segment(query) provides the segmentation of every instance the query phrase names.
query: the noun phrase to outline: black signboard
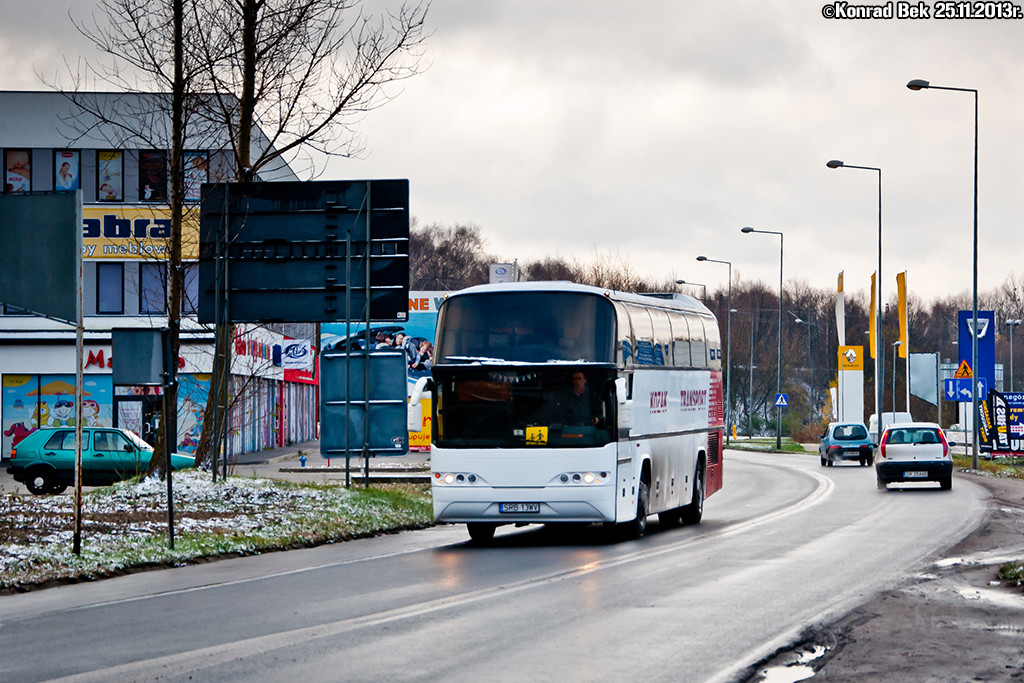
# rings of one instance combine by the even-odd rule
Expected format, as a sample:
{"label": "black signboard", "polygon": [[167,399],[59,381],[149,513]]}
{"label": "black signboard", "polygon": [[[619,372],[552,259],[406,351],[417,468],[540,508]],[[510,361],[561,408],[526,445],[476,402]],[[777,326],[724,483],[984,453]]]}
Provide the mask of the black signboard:
{"label": "black signboard", "polygon": [[408,309],[409,182],[405,180],[342,181],[203,184],[201,201],[198,321],[203,322],[328,322],[350,320],[405,321]]}

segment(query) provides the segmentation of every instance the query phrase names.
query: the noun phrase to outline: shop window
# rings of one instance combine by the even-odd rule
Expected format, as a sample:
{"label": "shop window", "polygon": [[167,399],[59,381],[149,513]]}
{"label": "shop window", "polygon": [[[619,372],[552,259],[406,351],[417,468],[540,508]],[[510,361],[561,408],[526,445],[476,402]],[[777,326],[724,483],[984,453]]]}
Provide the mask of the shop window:
{"label": "shop window", "polygon": [[139,151],[139,200],[145,202],[167,202],[167,154],[162,151]]}
{"label": "shop window", "polygon": [[59,192],[66,191],[74,191],[80,189],[81,185],[80,178],[80,152],[68,150],[55,150],[53,163],[54,173],[54,189]]}
{"label": "shop window", "polygon": [[96,263],[97,287],[96,292],[97,314],[124,314],[124,267],[122,263]]}
{"label": "shop window", "polygon": [[196,315],[198,307],[199,293],[199,267],[197,262],[183,263],[183,293],[181,301],[181,315]]}
{"label": "shop window", "polygon": [[114,150],[99,150],[97,154],[97,197],[99,201],[120,202],[124,201],[123,164],[124,156],[122,151]]}
{"label": "shop window", "polygon": [[139,267],[139,313],[144,314],[166,314],[167,270],[166,263],[160,263],[142,263]]}
{"label": "shop window", "polygon": [[199,202],[201,185],[209,182],[209,153],[204,151],[184,152],[184,202]]}
{"label": "shop window", "polygon": [[6,149],[3,154],[5,172],[4,193],[27,193],[32,191],[31,176],[32,155],[30,149]]}

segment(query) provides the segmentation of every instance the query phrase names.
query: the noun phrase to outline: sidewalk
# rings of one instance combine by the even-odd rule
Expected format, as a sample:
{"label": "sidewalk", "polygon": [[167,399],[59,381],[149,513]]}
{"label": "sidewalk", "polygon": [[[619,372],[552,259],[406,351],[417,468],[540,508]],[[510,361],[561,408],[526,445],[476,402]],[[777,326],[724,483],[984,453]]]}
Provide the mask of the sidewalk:
{"label": "sidewalk", "polygon": [[[294,444],[280,448],[242,454],[233,463],[229,463],[229,473],[238,476],[254,476],[279,480],[301,482],[346,483],[346,465],[344,457],[327,459],[322,456],[319,441],[315,440]],[[428,483],[430,477],[429,452],[411,452],[401,456],[370,456],[370,483],[393,482],[405,482]],[[362,482],[365,459],[354,453],[349,463],[349,476],[351,480]]]}

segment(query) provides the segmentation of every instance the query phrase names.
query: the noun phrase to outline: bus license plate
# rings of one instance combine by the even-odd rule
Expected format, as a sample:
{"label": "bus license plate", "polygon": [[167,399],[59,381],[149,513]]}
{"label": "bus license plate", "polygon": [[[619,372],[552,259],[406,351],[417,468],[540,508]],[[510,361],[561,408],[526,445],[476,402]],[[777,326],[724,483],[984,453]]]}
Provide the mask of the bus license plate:
{"label": "bus license plate", "polygon": [[904,478],[927,478],[928,474],[926,471],[904,471]]}
{"label": "bus license plate", "polygon": [[499,513],[540,513],[540,503],[499,503]]}

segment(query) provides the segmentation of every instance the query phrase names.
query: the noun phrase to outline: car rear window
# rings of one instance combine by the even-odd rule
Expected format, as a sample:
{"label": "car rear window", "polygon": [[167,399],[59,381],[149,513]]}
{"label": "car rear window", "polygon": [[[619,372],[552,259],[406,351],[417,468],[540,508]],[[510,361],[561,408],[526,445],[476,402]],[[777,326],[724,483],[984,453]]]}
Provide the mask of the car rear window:
{"label": "car rear window", "polygon": [[842,425],[836,427],[832,436],[837,440],[853,440],[866,439],[868,435],[865,427],[861,425]]}
{"label": "car rear window", "polygon": [[[46,443],[43,449],[54,450],[74,450],[75,446],[75,431],[70,430],[58,432],[52,435]],[[84,431],[82,437],[83,441],[82,450],[88,449],[89,438],[89,434]]]}
{"label": "car rear window", "polygon": [[900,428],[891,430],[890,431],[887,444],[916,444],[941,443],[937,428]]}

